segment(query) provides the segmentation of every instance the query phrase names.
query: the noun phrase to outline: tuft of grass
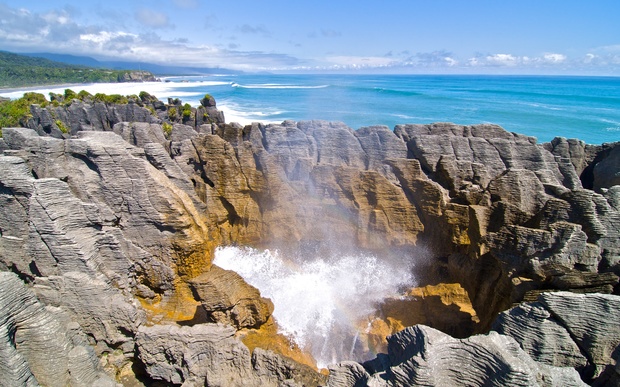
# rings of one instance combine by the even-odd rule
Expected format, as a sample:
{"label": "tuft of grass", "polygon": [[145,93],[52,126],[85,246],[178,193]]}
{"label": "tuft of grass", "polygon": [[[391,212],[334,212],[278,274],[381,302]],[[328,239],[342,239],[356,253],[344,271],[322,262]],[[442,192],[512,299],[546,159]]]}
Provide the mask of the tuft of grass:
{"label": "tuft of grass", "polygon": [[183,118],[190,118],[192,113],[191,109],[191,105],[188,103],[187,103],[183,106],[183,110],[182,114]]}
{"label": "tuft of grass", "polygon": [[168,117],[172,120],[173,120],[177,117],[178,113],[176,108],[175,107],[171,107],[168,111]]}
{"label": "tuft of grass", "polygon": [[170,123],[164,122],[162,125],[162,129],[166,138],[169,138],[172,132],[173,127]]}
{"label": "tuft of grass", "polygon": [[69,133],[69,128],[60,120],[58,119],[54,121],[56,125],[61,132],[65,134]]}
{"label": "tuft of grass", "polygon": [[100,102],[108,104],[127,104],[129,100],[128,101],[128,97],[120,95],[121,94],[115,94],[107,95],[102,93],[98,93],[92,98],[96,102]]}

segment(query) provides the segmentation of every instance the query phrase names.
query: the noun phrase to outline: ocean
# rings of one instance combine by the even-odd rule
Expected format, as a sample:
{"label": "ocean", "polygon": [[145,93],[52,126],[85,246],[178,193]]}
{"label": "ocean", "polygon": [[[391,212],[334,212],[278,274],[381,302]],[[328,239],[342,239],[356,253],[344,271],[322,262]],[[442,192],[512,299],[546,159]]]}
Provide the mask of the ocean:
{"label": "ocean", "polygon": [[[206,92],[213,95],[229,122],[245,124],[256,121],[265,123],[317,119],[343,122],[354,129],[372,125],[385,125],[391,128],[398,124],[417,123],[450,122],[467,125],[482,123],[498,124],[507,130],[536,137],[539,142],[547,142],[558,136],[579,139],[591,144],[620,141],[620,77],[610,77],[439,75],[357,75],[331,74],[327,75],[305,74],[240,74],[224,75],[169,77],[160,83],[72,85],[75,92],[84,89],[92,93],[100,92],[126,94],[136,94],[143,89],[161,99],[178,98],[196,107]],[[40,92],[62,92],[65,87],[55,88],[39,88]],[[20,97],[23,91],[4,93],[0,90],[0,96]]]}

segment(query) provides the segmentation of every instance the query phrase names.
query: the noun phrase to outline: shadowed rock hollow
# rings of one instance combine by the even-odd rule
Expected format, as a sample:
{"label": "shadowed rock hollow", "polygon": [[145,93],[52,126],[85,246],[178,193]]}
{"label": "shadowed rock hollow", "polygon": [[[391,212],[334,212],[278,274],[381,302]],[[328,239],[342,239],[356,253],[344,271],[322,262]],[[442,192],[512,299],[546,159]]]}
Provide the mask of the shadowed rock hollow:
{"label": "shadowed rock hollow", "polygon": [[[488,331],[499,313],[523,301],[535,301],[542,292],[559,290],[599,294],[602,313],[612,313],[617,300],[620,269],[620,190],[618,183],[618,143],[595,146],[558,138],[547,145],[492,125],[463,126],[450,124],[379,126],[353,130],[341,123],[317,121],[246,125],[226,124],[209,98],[184,121],[173,122],[169,134],[162,129],[162,119],[177,100],[166,104],[146,97],[124,106],[77,101],[65,107],[33,108],[29,128],[4,128],[0,146],[0,268],[10,276],[0,287],[22,285],[21,294],[29,294],[41,321],[52,320],[65,337],[81,337],[73,352],[78,359],[100,358],[84,375],[129,383],[157,381],[190,385],[321,385],[327,378],[290,358],[309,363],[299,351],[249,350],[240,340],[273,323],[271,303],[234,273],[212,266],[212,253],[216,246],[235,244],[320,255],[362,250],[415,269],[416,287],[377,306],[375,344],[389,353],[365,365],[346,363],[332,369],[329,385],[363,385],[389,379],[396,385],[418,382],[437,386],[488,380],[489,385],[574,384],[589,382],[617,380],[618,345],[616,328],[604,329],[605,351],[582,354],[584,329],[561,339],[576,344],[575,354],[551,361],[518,332],[518,326],[541,320],[540,313],[509,312],[528,320],[510,329],[506,316],[489,336],[467,336]],[[7,368],[24,370],[13,378],[43,382],[38,360],[9,333],[4,340],[16,352]],[[469,348],[489,348],[479,364],[464,375],[452,373],[450,361],[427,365],[421,360],[450,350],[448,359]],[[32,331],[19,322],[22,311],[3,308],[2,327],[10,332]],[[381,337],[417,323],[441,329],[412,327],[381,343]],[[68,135],[59,131],[51,117],[60,117],[71,126]],[[541,301],[548,310],[558,310],[550,300],[544,293]],[[486,379],[493,364],[498,365],[496,379]],[[512,366],[530,370],[522,374],[511,373]],[[52,340],[49,349],[64,345]],[[546,335],[556,340],[556,328]],[[272,341],[287,342],[272,334]]]}

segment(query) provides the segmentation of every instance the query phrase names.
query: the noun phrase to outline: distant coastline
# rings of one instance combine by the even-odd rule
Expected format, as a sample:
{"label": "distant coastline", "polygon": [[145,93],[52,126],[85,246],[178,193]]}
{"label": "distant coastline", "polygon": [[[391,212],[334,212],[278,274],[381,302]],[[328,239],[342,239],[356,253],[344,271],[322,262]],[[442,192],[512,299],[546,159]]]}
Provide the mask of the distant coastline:
{"label": "distant coastline", "polygon": [[620,78],[599,76],[431,75],[237,74],[221,76],[168,76],[164,78],[166,82],[77,84],[5,89],[0,90],[0,96],[18,98],[26,91],[37,91],[46,95],[50,92],[61,93],[67,88],[97,93],[131,95],[144,90],[162,100],[178,98],[195,107],[207,92],[215,97],[228,122],[237,122],[244,125],[256,122],[263,123],[319,119],[342,122],[355,129],[366,126],[385,125],[392,128],[397,124],[447,122],[469,125],[484,123],[497,124],[509,131],[536,137],[541,142],[548,142],[555,137],[578,138],[590,144],[620,141]]}

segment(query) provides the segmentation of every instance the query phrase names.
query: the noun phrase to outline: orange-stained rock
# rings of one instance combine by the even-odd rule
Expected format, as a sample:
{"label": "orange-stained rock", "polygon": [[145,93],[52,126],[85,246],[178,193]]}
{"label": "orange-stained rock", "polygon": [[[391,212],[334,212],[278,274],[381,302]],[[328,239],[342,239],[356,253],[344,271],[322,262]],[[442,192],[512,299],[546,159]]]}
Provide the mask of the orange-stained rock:
{"label": "orange-stained rock", "polygon": [[273,303],[269,299],[261,297],[258,290],[244,281],[241,276],[232,271],[223,269],[212,265],[211,270],[190,280],[189,284],[196,300],[200,301],[207,314],[208,319],[212,321],[232,325],[238,328],[251,327],[259,327],[267,321],[273,311]]}
{"label": "orange-stained rock", "polygon": [[308,353],[301,350],[293,340],[283,335],[278,333],[277,323],[270,317],[267,321],[257,329],[243,329],[237,332],[237,336],[240,337],[242,342],[252,351],[256,348],[260,348],[272,351],[292,359],[301,364],[307,365],[316,370],[317,366],[315,359]]}
{"label": "orange-stained rock", "polygon": [[196,318],[197,308],[201,307],[200,303],[196,301],[187,283],[178,279],[174,284],[174,291],[168,292],[161,295],[157,295],[152,299],[138,298],[142,307],[147,311],[147,316],[148,320],[155,323],[166,322],[178,322],[189,321]]}
{"label": "orange-stained rock", "polygon": [[399,331],[406,327],[421,324],[432,326],[455,337],[465,337],[475,330],[475,325],[479,323],[479,319],[471,304],[467,291],[459,283],[441,284],[409,289],[403,297],[386,299],[380,306],[376,316],[370,318],[368,322],[359,324],[363,335],[362,340],[366,342],[369,351],[374,353],[385,352],[387,345],[386,337]]}

